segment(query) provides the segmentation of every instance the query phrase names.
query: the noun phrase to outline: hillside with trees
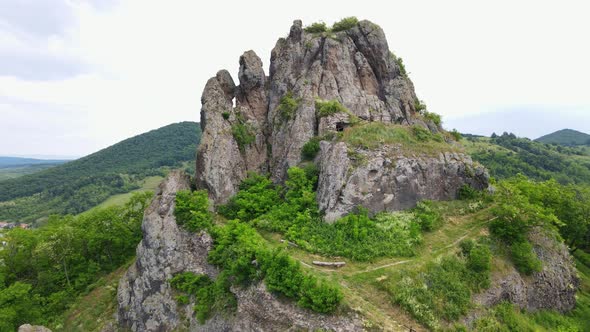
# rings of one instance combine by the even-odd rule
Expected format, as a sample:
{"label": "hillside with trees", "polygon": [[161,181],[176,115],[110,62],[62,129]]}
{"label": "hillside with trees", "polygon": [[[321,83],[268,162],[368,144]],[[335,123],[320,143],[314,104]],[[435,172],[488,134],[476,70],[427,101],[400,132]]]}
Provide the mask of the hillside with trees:
{"label": "hillside with trees", "polygon": [[590,150],[585,147],[572,147],[542,143],[525,138],[521,138],[509,133],[505,133],[499,136],[494,134],[491,138],[483,137],[466,137],[463,141],[467,151],[474,159],[484,165],[489,171],[492,176],[498,179],[504,179],[512,177],[519,173],[536,180],[545,180],[554,179],[563,184],[590,184]]}
{"label": "hillside with trees", "polygon": [[51,214],[77,214],[95,206],[114,194],[125,193],[139,188],[141,180],[147,177],[156,175],[165,176],[167,169],[181,167],[183,163],[192,162],[201,133],[199,124],[194,122],[183,122],[170,125],[133,137],[85,157],[39,172],[21,177],[0,182],[0,220],[19,221],[29,222]]}
{"label": "hillside with trees", "polygon": [[582,132],[570,129],[563,129],[536,139],[535,141],[548,144],[556,144],[560,145],[569,146],[590,145],[590,135]]}

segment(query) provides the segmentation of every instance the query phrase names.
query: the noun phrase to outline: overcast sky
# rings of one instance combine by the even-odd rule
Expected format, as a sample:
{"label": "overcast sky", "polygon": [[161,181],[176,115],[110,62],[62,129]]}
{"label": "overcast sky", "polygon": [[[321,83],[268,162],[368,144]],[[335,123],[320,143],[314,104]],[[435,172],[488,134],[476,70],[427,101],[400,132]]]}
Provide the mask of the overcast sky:
{"label": "overcast sky", "polygon": [[207,79],[223,68],[230,70],[236,80],[239,56],[248,49],[256,50],[267,69],[271,50],[278,38],[286,35],[293,20],[300,18],[307,24],[321,20],[329,24],[348,15],[371,20],[384,28],[391,50],[403,58],[419,97],[424,100],[430,110],[442,114],[446,127],[479,134],[507,131],[533,138],[558,129],[569,128],[590,132],[590,77],[589,8],[585,1],[434,1],[300,1],[293,2],[265,1],[226,1],[0,0],[0,155],[86,155],[131,136],[175,122],[199,120],[200,96]]}

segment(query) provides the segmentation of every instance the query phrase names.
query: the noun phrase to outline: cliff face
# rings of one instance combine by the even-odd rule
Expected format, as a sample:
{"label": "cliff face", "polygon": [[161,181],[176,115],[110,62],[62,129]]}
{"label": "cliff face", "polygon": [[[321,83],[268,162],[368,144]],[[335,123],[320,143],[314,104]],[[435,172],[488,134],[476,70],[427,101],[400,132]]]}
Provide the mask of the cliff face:
{"label": "cliff face", "polygon": [[493,276],[492,286],[484,292],[475,296],[475,302],[487,307],[498,304],[503,301],[508,301],[528,311],[534,311],[542,309],[549,309],[564,312],[572,310],[576,304],[576,292],[580,283],[573,258],[564,244],[557,241],[543,231],[537,229],[528,236],[534,247],[535,253],[543,263],[542,271],[533,273],[531,277],[523,277],[511,266],[507,272]]}
{"label": "cliff face", "polygon": [[297,306],[293,302],[278,297],[268,291],[262,282],[246,288],[236,287],[232,288],[238,303],[237,309],[233,313],[219,314],[211,318],[204,324],[199,324],[194,313],[194,299],[186,305],[178,305],[169,281],[174,275],[181,272],[203,273],[214,279],[218,274],[217,268],[207,263],[207,257],[213,243],[211,238],[205,231],[198,234],[190,233],[177,226],[174,214],[176,191],[188,189],[190,184],[188,176],[174,171],[160,186],[153,201],[146,211],[142,225],[143,239],[137,249],[137,259],[120,281],[117,295],[119,327],[136,331],[293,331],[310,330],[355,331],[362,330],[362,321],[353,313],[343,316],[328,316],[315,313]]}
{"label": "cliff face", "polygon": [[[223,70],[209,80],[203,93],[201,119],[203,135],[197,158],[197,186],[208,190],[213,201],[218,204],[225,203],[237,190],[239,184],[249,171],[268,173],[275,182],[284,181],[287,168],[300,164],[302,146],[313,137],[337,132],[354,121],[421,126],[434,133],[442,131],[437,125],[418,114],[416,109],[417,99],[413,86],[390,51],[384,34],[380,27],[368,21],[362,21],[350,30],[327,34],[315,34],[304,32],[301,21],[295,21],[287,38],[280,38],[272,52],[269,77],[265,75],[260,58],[252,51],[245,52],[240,59],[239,86],[235,85],[229,73]],[[317,161],[320,171],[319,204],[330,220],[349,212],[355,205],[363,205],[373,212],[411,207],[420,199],[452,199],[463,184],[469,184],[479,189],[487,187],[487,174],[483,168],[474,167],[468,157],[460,154],[450,155],[444,151],[434,158],[418,154],[389,153],[389,161],[382,159],[383,151],[396,148],[384,146],[376,151],[360,151],[369,158],[366,165],[356,165],[354,171],[347,169],[347,157],[342,154],[350,148],[344,143],[334,139],[324,141]],[[316,104],[317,100],[337,100],[349,111],[325,116],[317,115]],[[286,113],[280,104],[284,96],[288,96],[297,103],[293,112]],[[357,184],[370,176],[371,188],[368,192]],[[389,168],[383,166],[384,161],[396,166]]]}

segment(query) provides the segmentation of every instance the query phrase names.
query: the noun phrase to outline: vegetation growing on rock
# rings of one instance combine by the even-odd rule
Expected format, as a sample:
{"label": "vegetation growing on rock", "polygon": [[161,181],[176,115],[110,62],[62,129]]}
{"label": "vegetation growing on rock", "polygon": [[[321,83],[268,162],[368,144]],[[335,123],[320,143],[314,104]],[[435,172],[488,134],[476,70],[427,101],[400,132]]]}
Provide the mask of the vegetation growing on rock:
{"label": "vegetation growing on rock", "polygon": [[336,100],[326,101],[316,100],[315,105],[316,113],[319,118],[324,117],[330,116],[339,113],[350,113],[341,103]]}
{"label": "vegetation growing on rock", "polygon": [[279,108],[279,113],[282,119],[286,121],[291,120],[295,115],[295,113],[299,105],[299,100],[293,97],[293,93],[289,91],[287,94],[280,99]]}
{"label": "vegetation growing on rock", "polygon": [[240,113],[236,113],[235,118],[236,118],[236,122],[232,124],[231,128],[231,132],[236,142],[241,153],[245,152],[246,147],[253,143],[255,139],[255,136],[252,129],[250,124],[246,122],[244,118]]}
{"label": "vegetation growing on rock", "polygon": [[[271,250],[254,228],[236,218],[224,225],[207,225],[209,231],[215,239],[215,246],[209,253],[208,261],[223,269],[215,281],[211,281],[207,276],[188,273],[179,274],[170,281],[175,288],[196,297],[195,313],[202,323],[208,319],[215,310],[227,310],[236,306],[229,287],[233,284],[245,286],[263,279],[269,290],[293,299],[301,306],[322,313],[329,313],[337,309],[342,297],[338,288],[303,272],[300,265],[281,250]],[[175,214],[179,217],[196,223],[200,226],[204,224],[195,220],[211,221],[208,213],[206,192],[182,192],[176,198],[176,206],[182,208]],[[253,190],[238,197],[236,205],[249,204],[241,211],[235,214],[247,219],[260,211],[255,206],[270,206],[276,202],[265,199],[274,195],[262,195],[262,201],[255,192],[263,191],[270,186],[267,179],[253,174],[249,181],[244,183],[242,187]],[[178,222],[186,227],[189,223],[177,219]],[[194,231],[204,229],[199,227],[190,229]]]}

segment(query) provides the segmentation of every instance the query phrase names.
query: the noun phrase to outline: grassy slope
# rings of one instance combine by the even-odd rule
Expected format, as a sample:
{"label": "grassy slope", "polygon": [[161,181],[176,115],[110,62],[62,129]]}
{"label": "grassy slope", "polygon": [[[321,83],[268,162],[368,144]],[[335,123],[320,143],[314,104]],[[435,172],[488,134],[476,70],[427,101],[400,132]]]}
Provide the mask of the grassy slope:
{"label": "grassy slope", "polygon": [[89,211],[97,209],[109,207],[114,206],[119,206],[123,205],[128,202],[132,195],[137,192],[150,191],[155,191],[158,186],[165,177],[159,176],[151,176],[145,178],[140,181],[140,188],[123,194],[118,194],[111,196],[107,199],[98,205],[89,210]]}
{"label": "grassy slope", "polygon": [[[438,230],[425,234],[423,243],[414,257],[405,257],[381,259],[374,262],[353,262],[342,258],[324,257],[312,254],[298,248],[288,247],[290,254],[313,273],[340,284],[345,295],[344,303],[351,308],[360,312],[371,321],[366,323],[377,330],[400,331],[408,331],[410,327],[417,331],[427,331],[427,329],[419,324],[406,312],[392,300],[392,294],[387,291],[387,283],[397,283],[408,273],[424,271],[427,264],[437,260],[446,255],[451,255],[459,251],[458,244],[465,239],[475,239],[482,235],[487,235],[487,224],[492,217],[488,208],[469,214],[469,203],[464,201],[436,202],[436,207],[444,215],[445,225]],[[590,266],[579,270],[584,277],[583,284],[578,296],[579,306],[571,313],[572,319],[579,322],[587,320],[590,301]],[[517,312],[518,316],[539,331],[551,331],[551,328],[544,327],[543,319],[531,314],[521,314]],[[325,268],[312,265],[312,260],[329,261],[346,261],[346,266],[339,269]],[[499,257],[494,257],[492,271],[496,274],[502,274],[509,262]],[[280,241],[280,234],[263,233],[264,238],[275,246],[285,246]],[[545,316],[558,315],[551,312]]]}
{"label": "grassy slope", "polygon": [[[491,218],[489,208],[470,213],[469,202],[462,201],[436,202],[436,208],[444,216],[445,224],[437,230],[425,234],[424,241],[413,258],[404,257],[379,259],[373,262],[355,262],[345,259],[315,255],[298,248],[288,247],[289,254],[301,263],[309,272],[339,284],[345,296],[344,304],[367,318],[366,327],[376,331],[408,331],[410,327],[416,331],[427,331],[391,299],[392,295],[388,290],[387,284],[399,282],[405,274],[423,271],[428,263],[437,260],[446,255],[451,255],[458,251],[458,245],[463,239],[476,238],[487,233],[487,224]],[[55,331],[100,331],[105,324],[111,321],[116,308],[116,286],[127,265],[97,282],[96,287],[86,295],[82,296],[64,317],[64,323]],[[590,288],[590,255],[581,252],[576,255],[578,267],[582,281],[582,286],[578,294],[578,305],[568,316],[577,322],[586,322],[585,328],[590,329]],[[527,314],[514,310],[515,316],[536,331],[552,331],[551,324],[554,317],[559,315],[552,312],[544,312],[533,314]],[[331,261],[346,261],[346,266],[339,269],[320,267],[312,265],[312,260]],[[279,234],[263,232],[263,236],[272,247],[285,246]],[[493,272],[500,275],[510,263],[502,258],[495,257],[493,263]],[[218,222],[224,222],[223,218],[218,216]]]}
{"label": "grassy slope", "polygon": [[53,327],[53,331],[81,332],[100,331],[108,324],[115,323],[114,315],[117,309],[117,302],[116,297],[118,282],[125,273],[129,265],[127,264],[108,275],[100,279],[92,286],[87,294],[80,297],[68,311],[64,315],[62,324]]}

